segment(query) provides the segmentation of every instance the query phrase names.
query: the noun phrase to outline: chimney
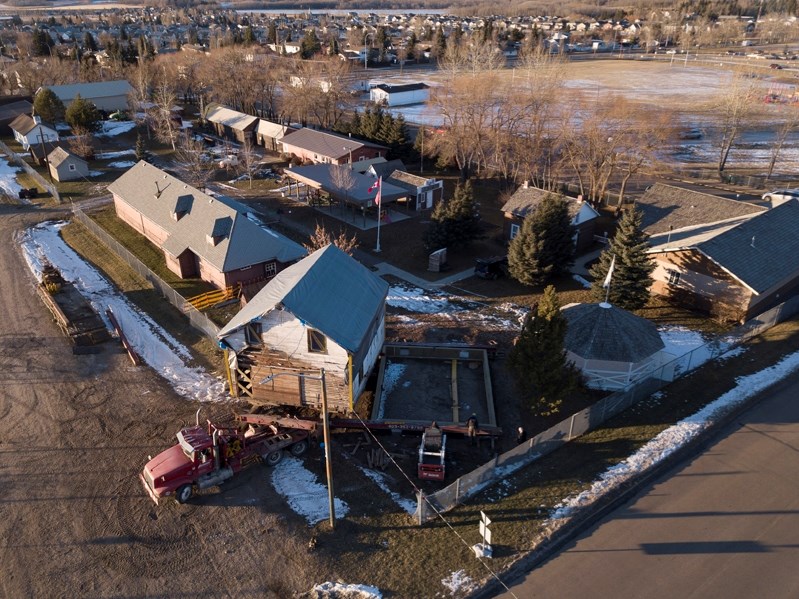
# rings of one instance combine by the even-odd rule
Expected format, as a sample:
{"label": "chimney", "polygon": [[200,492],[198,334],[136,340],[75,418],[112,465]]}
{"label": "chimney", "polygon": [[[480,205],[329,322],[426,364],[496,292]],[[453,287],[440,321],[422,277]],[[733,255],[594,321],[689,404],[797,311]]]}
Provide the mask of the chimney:
{"label": "chimney", "polygon": [[32,116],[32,117],[35,124],[40,124],[41,122],[41,118],[37,115]]}
{"label": "chimney", "polygon": [[528,189],[529,187],[529,180],[525,180],[524,182],[523,180],[522,188],[524,189]]}

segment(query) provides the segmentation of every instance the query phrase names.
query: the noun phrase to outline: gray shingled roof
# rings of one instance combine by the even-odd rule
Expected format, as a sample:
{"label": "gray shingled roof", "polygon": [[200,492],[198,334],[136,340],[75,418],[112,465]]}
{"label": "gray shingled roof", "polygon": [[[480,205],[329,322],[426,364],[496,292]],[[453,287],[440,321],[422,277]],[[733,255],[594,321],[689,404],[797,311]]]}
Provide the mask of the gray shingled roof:
{"label": "gray shingled roof", "polygon": [[[561,195],[556,192],[533,187],[520,187],[509,199],[503,206],[501,210],[506,213],[510,213],[520,218],[524,218],[533,212],[543,201],[548,195]],[[582,203],[575,198],[565,197],[567,201],[570,216],[574,217],[580,210]]]}
{"label": "gray shingled roof", "polygon": [[394,159],[394,160],[373,164],[371,170],[375,171],[376,176],[380,176],[386,178],[396,170],[405,171],[405,164],[399,159]]}
{"label": "gray shingled roof", "polygon": [[791,277],[799,275],[799,201],[791,200],[752,218],[720,234],[697,245],[698,249],[757,293],[762,293]]}
{"label": "gray shingled roof", "polygon": [[282,138],[281,143],[301,148],[307,151],[338,160],[363,147],[370,147],[388,149],[383,146],[352,138],[312,129],[306,127],[286,135]]}
{"label": "gray shingled roof", "polygon": [[14,131],[16,131],[22,135],[26,135],[39,125],[49,129],[55,132],[56,131],[54,127],[45,123],[37,123],[35,119],[31,115],[25,114],[21,114],[12,121],[10,122],[9,127]]}
{"label": "gray shingled roof", "polygon": [[638,363],[665,348],[664,344],[658,333],[654,323],[615,306],[603,304],[576,304],[564,307],[561,312],[568,322],[567,330],[564,342],[565,349],[585,359]]}
{"label": "gray shingled roof", "polygon": [[[333,179],[333,169],[340,168],[348,168],[348,165],[315,164],[287,169],[283,173],[295,179],[310,183],[333,195],[350,203],[360,204],[367,207],[373,204],[377,194],[376,190],[368,191],[378,182],[374,177],[352,170],[351,175],[355,184],[351,190],[342,190],[335,183]],[[386,203],[395,201],[408,196],[408,191],[384,180],[382,182],[381,200]]]}
{"label": "gray shingled roof", "polygon": [[637,200],[636,207],[643,213],[642,229],[651,235],[668,232],[671,225],[675,230],[690,226],[719,222],[748,215],[753,215],[766,211],[765,207],[660,183],[656,183]]}
{"label": "gray shingled roof", "polygon": [[[225,198],[214,198],[186,184],[145,161],[141,161],[109,185],[108,190],[119,197],[145,216],[163,227],[170,235],[162,247],[175,257],[189,249],[221,271],[226,272],[273,260],[285,263],[293,262],[307,253],[302,246],[275,232],[262,227],[246,216],[240,205]],[[177,221],[172,214],[186,211]],[[214,245],[210,240],[215,234],[219,237]]]}
{"label": "gray shingled roof", "polygon": [[31,114],[33,107],[32,103],[26,100],[21,100],[19,101],[13,102],[0,106],[0,121],[11,120],[22,114]]}
{"label": "gray shingled roof", "polygon": [[78,95],[85,99],[120,96],[125,96],[132,92],[133,88],[127,80],[117,80],[113,81],[108,81],[47,86],[63,102],[70,102]]}
{"label": "gray shingled roof", "polygon": [[328,245],[278,273],[234,318],[219,331],[218,338],[223,339],[248,323],[259,319],[279,306],[287,310],[311,327],[320,331],[349,352],[355,352],[360,348],[376,315],[383,311],[389,284],[335,246]]}
{"label": "gray shingled roof", "polygon": [[88,163],[82,158],[68,151],[59,145],[53,149],[48,156],[48,160],[51,166],[56,168],[70,157],[86,164]]}

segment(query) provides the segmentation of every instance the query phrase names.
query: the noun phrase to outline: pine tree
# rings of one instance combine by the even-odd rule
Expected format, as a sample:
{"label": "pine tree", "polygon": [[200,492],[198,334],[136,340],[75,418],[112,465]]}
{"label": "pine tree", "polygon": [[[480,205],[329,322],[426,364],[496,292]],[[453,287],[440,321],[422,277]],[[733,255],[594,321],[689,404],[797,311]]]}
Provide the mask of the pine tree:
{"label": "pine tree", "polygon": [[542,299],[528,316],[519,337],[509,355],[509,366],[519,388],[526,398],[526,402],[535,415],[545,416],[557,413],[564,397],[575,388],[578,379],[575,370],[567,361],[564,345],[567,323],[560,310],[560,304],[553,286],[549,285],[544,291]]}
{"label": "pine tree", "polygon": [[276,25],[274,21],[270,21],[267,34],[267,42],[277,45],[279,40],[278,37],[278,33]]}
{"label": "pine tree", "polygon": [[74,129],[79,129],[91,132],[96,129],[101,118],[99,112],[94,103],[84,99],[78,93],[75,97],[66,110],[65,115],[66,122]]}
{"label": "pine tree", "polygon": [[321,43],[316,34],[315,30],[309,29],[306,33],[301,42],[301,48],[300,52],[303,59],[309,59],[321,51]]}
{"label": "pine tree", "polygon": [[144,144],[143,140],[140,133],[137,133],[137,136],[134,150],[135,152],[135,156],[137,160],[144,160],[147,155]]}
{"label": "pine tree", "polygon": [[467,180],[466,184],[459,184],[453,195],[448,201],[439,203],[435,208],[431,217],[431,223],[425,234],[425,245],[428,250],[432,251],[446,247],[456,248],[465,246],[475,239],[480,230],[478,209],[475,202],[471,182]]}
{"label": "pine tree", "polygon": [[54,124],[64,119],[65,112],[65,107],[63,103],[53,91],[48,88],[44,88],[36,94],[33,104],[34,113],[42,118],[45,122]]}
{"label": "pine tree", "polygon": [[242,41],[243,45],[247,46],[251,45],[255,43],[255,35],[252,26],[248,25],[244,32]]}
{"label": "pine tree", "polygon": [[377,106],[374,108],[367,106],[361,119],[360,136],[372,140],[377,139],[380,131],[380,125],[382,121],[383,111],[381,107]]}
{"label": "pine tree", "polygon": [[32,33],[32,38],[31,51],[33,56],[50,56],[50,49],[53,44],[49,34],[40,28],[35,28]]}
{"label": "pine tree", "polygon": [[510,243],[508,255],[508,267],[510,275],[521,283],[529,285],[539,285],[547,280],[567,273],[574,260],[574,230],[568,210],[568,205],[563,197],[548,194],[533,212],[525,218],[519,232]]}
{"label": "pine tree", "polygon": [[446,48],[447,40],[442,27],[438,27],[435,32],[433,40],[433,44],[434,52],[435,56],[440,57],[444,55]]}
{"label": "pine tree", "polygon": [[[606,250],[601,253],[599,261],[589,271],[595,282],[591,289],[592,298],[596,301],[605,301],[606,294],[611,304],[627,310],[635,310],[645,306],[650,296],[649,290],[653,282],[651,276],[655,268],[655,264],[646,253],[649,236],[641,230],[642,212],[634,209],[624,212],[615,234]],[[608,292],[602,285],[610,268],[611,262],[614,264]]]}
{"label": "pine tree", "polygon": [[91,32],[86,31],[84,35],[83,46],[86,51],[95,52],[97,51],[97,45]]}

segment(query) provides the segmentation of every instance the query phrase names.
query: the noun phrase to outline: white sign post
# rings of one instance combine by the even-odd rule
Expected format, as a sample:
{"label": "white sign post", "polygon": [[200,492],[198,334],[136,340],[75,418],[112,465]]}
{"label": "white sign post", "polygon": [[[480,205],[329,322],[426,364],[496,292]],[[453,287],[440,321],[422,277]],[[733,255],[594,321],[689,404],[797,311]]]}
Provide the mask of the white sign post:
{"label": "white sign post", "polygon": [[492,558],[492,549],[491,544],[492,538],[491,531],[488,527],[492,522],[482,510],[481,513],[481,520],[479,523],[479,531],[482,537],[482,543],[474,544],[472,548],[478,558],[481,557]]}

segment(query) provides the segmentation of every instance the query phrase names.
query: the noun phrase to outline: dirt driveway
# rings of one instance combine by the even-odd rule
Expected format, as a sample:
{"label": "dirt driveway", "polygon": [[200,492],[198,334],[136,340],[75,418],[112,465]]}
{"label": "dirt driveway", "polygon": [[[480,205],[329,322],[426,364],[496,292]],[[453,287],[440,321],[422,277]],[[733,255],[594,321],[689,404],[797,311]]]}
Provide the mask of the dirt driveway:
{"label": "dirt driveway", "polygon": [[12,243],[28,225],[50,216],[34,209],[0,206],[0,280],[0,351],[2,387],[0,394],[0,548],[0,597],[207,597],[287,597],[325,580],[319,559],[308,559],[308,542],[312,532],[301,518],[286,509],[258,466],[232,481],[224,493],[204,499],[201,507],[168,502],[156,509],[139,486],[137,475],[148,455],[166,447],[181,424],[192,420],[196,405],[177,397],[168,385],[145,367],[134,368],[111,341],[99,355],[75,355],[34,291],[34,282],[16,242]]}

